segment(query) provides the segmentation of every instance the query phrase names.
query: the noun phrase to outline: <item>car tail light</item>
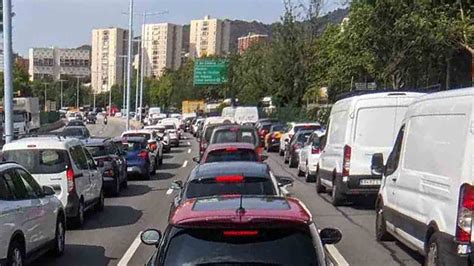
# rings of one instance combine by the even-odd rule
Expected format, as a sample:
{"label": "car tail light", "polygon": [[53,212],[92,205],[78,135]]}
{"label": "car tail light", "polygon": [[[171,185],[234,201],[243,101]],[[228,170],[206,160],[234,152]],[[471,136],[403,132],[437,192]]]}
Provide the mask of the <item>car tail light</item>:
{"label": "car tail light", "polygon": [[345,145],[344,148],[343,169],[342,172],[342,176],[349,176],[350,167],[351,153],[351,147],[347,145]]}
{"label": "car tail light", "polygon": [[243,182],[244,178],[243,176],[237,175],[230,175],[228,176],[217,176],[215,179],[217,183],[239,183]]}
{"label": "car tail light", "polygon": [[155,143],[151,143],[150,146],[151,151],[152,150],[156,150],[157,148],[157,144]]}
{"label": "car tail light", "polygon": [[321,153],[321,149],[316,147],[312,147],[312,151],[311,149],[312,154],[320,154]]}
{"label": "car tail light", "polygon": [[256,236],[258,235],[258,231],[256,230],[230,230],[228,231],[224,231],[223,234],[226,237],[241,237],[252,236]]}
{"label": "car tail light", "polygon": [[238,150],[238,148],[234,147],[229,147],[225,149],[227,153],[228,152],[237,152]]}
{"label": "car tail light", "polygon": [[75,175],[74,171],[71,166],[68,166],[67,169],[66,174],[67,178],[68,192],[71,192],[75,190]]}
{"label": "car tail light", "polygon": [[148,151],[144,150],[142,151],[137,155],[143,159],[147,160],[149,158],[149,154]]}
{"label": "car tail light", "polygon": [[474,187],[465,183],[460,190],[460,194],[458,208],[458,214],[456,230],[456,241],[463,243],[471,243],[472,223],[472,218],[474,214]]}
{"label": "car tail light", "polygon": [[109,177],[113,177],[114,175],[114,173],[112,169],[107,169],[109,170],[105,170],[103,175]]}
{"label": "car tail light", "polygon": [[297,143],[298,144],[294,144],[293,147],[294,150],[301,149],[302,145],[301,147],[301,144]]}

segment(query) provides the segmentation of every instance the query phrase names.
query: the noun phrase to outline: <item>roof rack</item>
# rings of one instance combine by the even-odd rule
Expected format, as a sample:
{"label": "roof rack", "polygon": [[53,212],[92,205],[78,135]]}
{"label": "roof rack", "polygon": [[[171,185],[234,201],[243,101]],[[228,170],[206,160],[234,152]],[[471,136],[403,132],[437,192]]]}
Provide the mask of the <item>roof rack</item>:
{"label": "roof rack", "polygon": [[347,98],[351,97],[371,94],[380,93],[405,93],[409,92],[428,93],[432,93],[441,91],[441,84],[436,84],[430,86],[418,88],[409,88],[397,90],[391,89],[387,89],[365,90],[355,90],[347,92],[341,93],[335,96],[335,101],[338,101]]}
{"label": "roof rack", "polygon": [[41,137],[57,137],[59,140],[66,139],[66,137],[62,135],[61,136],[61,132],[45,132],[47,133],[35,134],[28,134],[20,135],[19,134],[18,139],[30,138]]}

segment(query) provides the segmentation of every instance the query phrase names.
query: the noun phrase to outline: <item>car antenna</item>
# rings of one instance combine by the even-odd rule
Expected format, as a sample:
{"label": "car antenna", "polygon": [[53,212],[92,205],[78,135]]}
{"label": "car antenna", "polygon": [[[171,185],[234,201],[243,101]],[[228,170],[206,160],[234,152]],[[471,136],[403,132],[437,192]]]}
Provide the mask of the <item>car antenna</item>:
{"label": "car antenna", "polygon": [[245,213],[246,211],[244,207],[243,206],[243,195],[240,195],[239,203],[239,207],[236,211],[237,214],[240,215],[246,214]]}

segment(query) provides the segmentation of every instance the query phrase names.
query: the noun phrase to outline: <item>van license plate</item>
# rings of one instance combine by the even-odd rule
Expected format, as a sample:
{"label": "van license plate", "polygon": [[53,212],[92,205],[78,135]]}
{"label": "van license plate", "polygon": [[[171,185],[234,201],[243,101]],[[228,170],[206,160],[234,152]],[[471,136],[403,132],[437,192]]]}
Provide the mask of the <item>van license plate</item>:
{"label": "van license plate", "polygon": [[368,186],[381,185],[381,180],[377,179],[363,179],[361,180],[360,181],[360,185]]}
{"label": "van license plate", "polygon": [[133,171],[133,168],[132,167],[128,167],[127,170],[129,172]]}

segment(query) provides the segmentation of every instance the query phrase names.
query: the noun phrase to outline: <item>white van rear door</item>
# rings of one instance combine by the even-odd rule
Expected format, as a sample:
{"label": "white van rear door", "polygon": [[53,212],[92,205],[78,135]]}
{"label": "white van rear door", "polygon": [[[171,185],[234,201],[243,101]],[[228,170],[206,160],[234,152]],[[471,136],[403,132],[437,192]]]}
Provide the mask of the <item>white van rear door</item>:
{"label": "white van rear door", "polygon": [[387,97],[378,99],[364,100],[358,103],[355,110],[355,118],[351,140],[351,150],[350,175],[371,175],[370,167],[373,154],[378,153],[383,153],[385,160],[391,151],[393,144],[401,124],[402,120],[407,109],[407,106],[398,106],[398,97]]}

